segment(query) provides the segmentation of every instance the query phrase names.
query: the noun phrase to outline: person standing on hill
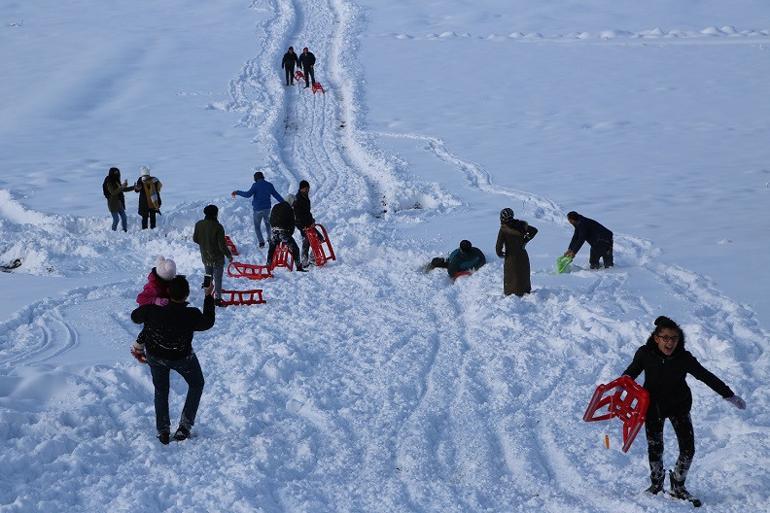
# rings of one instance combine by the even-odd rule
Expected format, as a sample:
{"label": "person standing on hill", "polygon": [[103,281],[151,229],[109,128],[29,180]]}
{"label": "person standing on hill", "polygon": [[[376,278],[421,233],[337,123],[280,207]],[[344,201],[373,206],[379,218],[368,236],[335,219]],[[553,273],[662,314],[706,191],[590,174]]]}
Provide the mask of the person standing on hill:
{"label": "person standing on hill", "polygon": [[314,67],[316,60],[316,58],[313,53],[309,51],[307,47],[304,47],[302,53],[298,60],[299,68],[304,71],[305,84],[305,88],[309,87],[310,83],[315,84],[314,75]]}
{"label": "person standing on hill", "polygon": [[108,208],[113,218],[112,231],[116,231],[119,220],[121,224],[123,231],[127,233],[127,219],[125,211],[125,198],[124,193],[135,189],[127,184],[127,180],[121,183],[120,170],[115,167],[111,167],[103,182],[103,194],[107,200]]}
{"label": "person standing on hill", "polygon": [[287,51],[284,55],[282,61],[281,67],[285,70],[286,84],[287,86],[294,85],[294,71],[295,67],[299,62],[299,58],[295,52],[292,46],[290,46]]}
{"label": "person standing on hill", "polygon": [[655,320],[655,328],[644,345],[637,350],[631,363],[622,373],[634,379],[644,372],[645,378],[643,386],[649,393],[649,404],[645,420],[645,426],[648,449],[651,485],[646,491],[654,495],[662,491],[665,479],[663,459],[664,443],[663,431],[665,419],[669,419],[675,431],[679,448],[679,454],[674,470],[670,471],[671,495],[676,498],[688,500],[698,507],[702,504],[685,489],[685,481],[695,453],[693,427],[690,413],[692,405],[692,395],[685,379],[688,373],[701,381],[737,408],[745,409],[746,405],[743,399],[738,396],[720,379],[702,366],[692,354],[685,350],[685,334],[676,322],[662,315]]}
{"label": "person standing on hill", "polygon": [[513,210],[509,208],[503,208],[500,213],[501,226],[498,235],[496,246],[496,252],[499,257],[504,258],[504,292],[506,296],[514,294],[520,297],[531,292],[530,262],[525,246],[539,231],[522,220],[515,219]]}
{"label": "person standing on hill", "polygon": [[263,172],[259,171],[254,173],[254,182],[248,191],[243,191],[237,190],[230,193],[233,198],[237,196],[246,197],[252,197],[253,216],[254,226],[259,246],[261,249],[266,245],[261,230],[261,225],[264,221],[265,229],[265,237],[269,237],[271,232],[270,224],[268,220],[270,215],[271,203],[271,196],[275,198],[278,202],[282,202],[283,198],[278,194],[273,184],[265,180]]}
{"label": "person standing on hill", "polygon": [[222,283],[225,257],[232,262],[232,255],[225,242],[225,230],[218,220],[218,208],[214,205],[208,205],[203,209],[204,219],[196,223],[193,235],[193,241],[199,245],[202,260],[206,275],[213,277],[217,306],[222,306]]}
{"label": "person standing on hill", "polygon": [[281,243],[285,243],[288,247],[292,255],[297,271],[304,272],[306,271],[300,261],[299,254],[299,249],[293,237],[295,226],[294,213],[291,205],[295,200],[294,195],[288,194],[286,200],[276,204],[272,209],[270,216],[270,223],[272,227],[272,232],[269,244],[267,258],[267,265],[272,268],[272,262],[274,253],[277,246]]}
{"label": "person standing on hill", "polygon": [[[301,266],[305,269],[309,263],[309,252],[310,244],[307,236],[306,229],[314,229],[315,221],[311,212],[311,204],[309,196],[310,185],[305,179],[299,182],[299,188],[293,206],[296,226],[299,230],[302,237]],[[324,240],[319,235],[319,239]]]}
{"label": "person standing on hill", "polygon": [[613,258],[613,233],[595,220],[585,217],[574,211],[570,211],[567,215],[568,222],[574,226],[575,230],[568,249],[563,255],[574,258],[584,243],[587,241],[591,248],[590,250],[589,263],[591,269],[600,269],[600,258],[602,259],[605,268],[609,268],[614,265]]}
{"label": "person standing on hill", "polygon": [[156,226],[156,214],[160,212],[161,202],[160,192],[163,184],[157,178],[150,175],[150,169],[144,165],[140,169],[141,176],[135,184],[134,189],[139,195],[138,213],[142,218],[142,229],[147,229],[149,219],[149,228],[153,230]]}
{"label": "person standing on hill", "polygon": [[214,300],[211,286],[207,289],[202,313],[198,308],[188,306],[189,284],[184,276],[177,276],[169,282],[170,301],[167,306],[148,304],[140,306],[131,313],[132,322],[143,325],[144,337],[133,344],[130,352],[138,361],[149,364],[154,388],[154,399],[157,435],[162,444],[167,445],[170,441],[170,417],[168,400],[170,371],[173,370],[180,374],[188,384],[188,391],[178,427],[173,436],[173,440],[180,441],[188,439],[195,421],[204,385],[204,379],[199,361],[192,347],[192,342],[195,331],[204,331],[213,327],[215,320]]}

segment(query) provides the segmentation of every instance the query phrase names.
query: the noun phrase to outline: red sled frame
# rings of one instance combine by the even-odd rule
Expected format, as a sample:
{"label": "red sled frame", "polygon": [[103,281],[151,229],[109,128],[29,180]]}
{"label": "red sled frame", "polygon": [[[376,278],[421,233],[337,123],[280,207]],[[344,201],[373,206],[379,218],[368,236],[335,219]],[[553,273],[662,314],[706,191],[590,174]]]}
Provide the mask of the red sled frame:
{"label": "red sled frame", "polygon": [[252,280],[258,280],[272,278],[273,276],[270,267],[263,265],[250,264],[239,262],[231,261],[227,269],[227,274],[229,277],[240,278],[246,278]]}
{"label": "red sled frame", "polygon": [[235,305],[253,305],[266,303],[262,295],[262,289],[255,289],[253,290],[245,290],[241,291],[231,290],[222,290],[221,300],[221,304],[226,306]]}
{"label": "red sled frame", "polygon": [[323,87],[320,82],[314,82],[312,85],[312,92],[314,95],[317,91],[318,92],[325,94],[325,91]]}
{"label": "red sled frame", "polygon": [[284,267],[293,272],[294,259],[287,244],[281,242],[275,248],[272,260],[269,266],[269,272],[278,267]]}
{"label": "red sled frame", "polygon": [[[607,384],[600,384],[595,391],[583,417],[584,422],[592,422],[606,420],[616,417],[623,421],[623,442],[622,451],[627,452],[645,421],[647,411],[649,404],[649,395],[647,391],[628,376],[622,376]],[[606,412],[599,411],[607,406]]]}
{"label": "red sled frame", "polygon": [[[314,256],[316,266],[320,267],[326,264],[330,260],[337,260],[329,238],[328,233],[324,226],[320,224],[314,224],[304,230]],[[323,243],[319,238],[315,228],[319,229],[322,233]]]}
{"label": "red sled frame", "polygon": [[227,235],[225,235],[225,243],[227,247],[230,251],[233,256],[238,256],[239,252],[237,248],[231,238]]}

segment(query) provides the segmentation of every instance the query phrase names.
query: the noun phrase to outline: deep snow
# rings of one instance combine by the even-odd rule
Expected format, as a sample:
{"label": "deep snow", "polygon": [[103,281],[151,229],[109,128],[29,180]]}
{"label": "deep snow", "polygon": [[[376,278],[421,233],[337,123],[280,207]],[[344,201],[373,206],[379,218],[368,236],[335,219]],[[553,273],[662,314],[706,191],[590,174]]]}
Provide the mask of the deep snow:
{"label": "deep snow", "polygon": [[[763,260],[770,247],[766,90],[770,10],[763,2],[567,2],[311,0],[229,1],[208,5],[178,0],[162,3],[11,2],[0,18],[0,56],[10,65],[0,89],[6,99],[0,118],[0,263],[22,256],[24,267],[0,276],[8,292],[0,303],[0,511],[585,511],[668,511],[691,506],[640,494],[648,475],[643,434],[627,454],[620,453],[618,424],[585,424],[580,419],[594,386],[621,373],[661,313],[682,322],[690,351],[748,401],[748,411],[738,411],[693,379],[696,458],[688,485],[714,511],[765,511],[770,500],[767,330],[770,314]],[[195,286],[203,273],[190,233],[204,206],[212,200],[247,262],[265,259],[255,243],[248,201],[230,199],[229,191],[246,187],[255,168],[263,168],[282,194],[309,178],[316,219],[328,226],[339,260],[304,275],[282,272],[263,284],[267,305],[219,310],[216,327],[194,339],[207,382],[193,440],[163,448],[154,438],[150,373],[131,359],[127,349],[138,331],[128,315],[156,255],[171,256]],[[131,181],[145,163],[165,182],[163,215],[157,232],[138,231],[134,194],[127,196],[130,233],[112,233],[99,184],[113,164]],[[529,247],[535,292],[524,299],[501,296],[502,266],[493,253],[498,210],[507,205],[541,230]],[[575,208],[615,230],[617,268],[602,272],[586,271],[587,247],[578,256],[573,273],[557,276],[552,269],[572,233],[563,216]],[[425,275],[417,269],[431,257],[445,253],[466,237],[486,251],[491,265],[453,285],[439,270]],[[316,76],[328,90],[324,96],[281,85],[280,57],[289,45],[310,47],[319,58]],[[173,381],[172,416],[178,413],[185,386]],[[673,465],[675,440],[668,428],[666,464]],[[226,284],[243,289],[255,285],[230,279]]]}

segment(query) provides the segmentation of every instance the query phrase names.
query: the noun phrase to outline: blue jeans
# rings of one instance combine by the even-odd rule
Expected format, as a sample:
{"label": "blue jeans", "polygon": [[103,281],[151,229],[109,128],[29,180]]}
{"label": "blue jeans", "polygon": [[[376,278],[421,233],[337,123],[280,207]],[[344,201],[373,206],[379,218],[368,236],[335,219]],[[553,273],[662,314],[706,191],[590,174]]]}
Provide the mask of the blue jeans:
{"label": "blue jeans", "polygon": [[112,230],[115,231],[117,230],[118,222],[120,220],[122,228],[125,233],[127,230],[127,218],[125,212],[126,211],[122,209],[116,212],[111,212],[113,220],[112,226]]}
{"label": "blue jeans", "polygon": [[188,356],[177,360],[171,360],[148,355],[147,362],[150,367],[155,392],[154,399],[156,418],[156,427],[158,432],[170,432],[170,418],[168,402],[170,371],[174,370],[184,378],[188,385],[188,390],[180,421],[180,425],[189,430],[194,424],[204,385],[204,379],[200,365],[196,355],[193,353]]}
{"label": "blue jeans", "polygon": [[265,241],[262,234],[260,225],[263,221],[266,228],[265,235],[267,237],[269,237],[271,232],[271,227],[269,221],[270,209],[263,210],[253,210],[253,218],[255,230],[258,242],[263,245]]}
{"label": "blue jeans", "polygon": [[222,283],[224,268],[224,264],[216,264],[210,265],[204,263],[204,270],[206,275],[212,276],[217,298],[221,298],[222,287]]}

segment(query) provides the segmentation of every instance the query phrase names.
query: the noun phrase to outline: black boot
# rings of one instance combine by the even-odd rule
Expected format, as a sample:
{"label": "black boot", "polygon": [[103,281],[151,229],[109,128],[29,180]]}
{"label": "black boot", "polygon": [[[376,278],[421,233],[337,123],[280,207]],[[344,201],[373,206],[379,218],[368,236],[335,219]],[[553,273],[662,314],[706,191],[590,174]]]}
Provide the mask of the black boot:
{"label": "black boot", "polygon": [[180,425],[176,431],[173,437],[175,441],[182,441],[190,437],[190,430],[184,426]]}
{"label": "black boot", "polygon": [[161,432],[159,432],[157,436],[160,442],[164,445],[168,445],[170,441],[170,436],[169,432],[165,431]]}
{"label": "black boot", "polygon": [[679,499],[686,500],[692,503],[694,507],[701,507],[702,502],[687,491],[685,487],[685,480],[677,480],[675,477],[674,472],[670,471],[669,473],[671,489],[669,494],[673,497]]}

